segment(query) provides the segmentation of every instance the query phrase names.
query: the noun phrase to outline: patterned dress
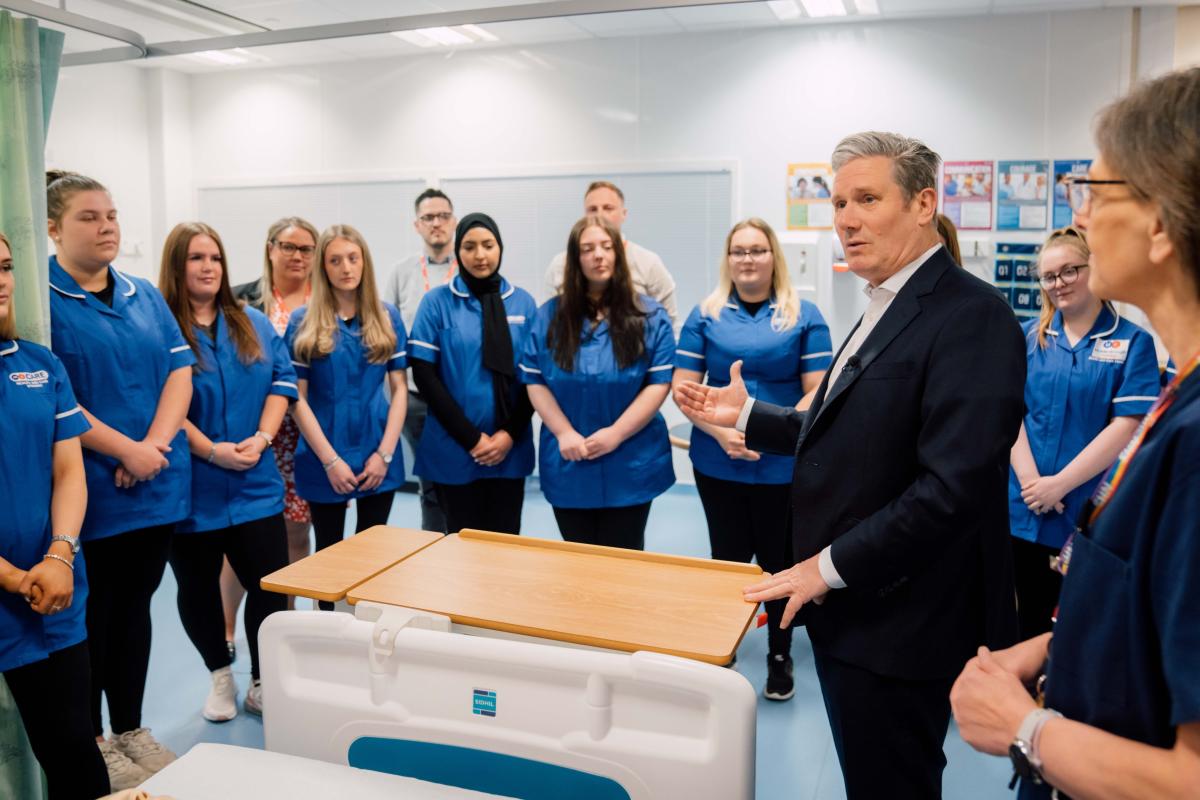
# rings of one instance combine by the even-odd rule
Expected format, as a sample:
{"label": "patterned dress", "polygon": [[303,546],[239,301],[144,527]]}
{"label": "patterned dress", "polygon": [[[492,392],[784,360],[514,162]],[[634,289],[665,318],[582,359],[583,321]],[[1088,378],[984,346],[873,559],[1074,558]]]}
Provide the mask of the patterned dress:
{"label": "patterned dress", "polygon": [[[294,475],[294,458],[300,435],[298,427],[289,411],[285,416],[274,440],[273,449],[277,464],[285,484],[285,504],[284,515],[286,522],[311,523],[311,517],[308,503],[296,494]],[[273,302],[269,317],[271,323],[278,333],[283,336],[293,309],[288,308],[279,292],[273,288]],[[305,302],[307,303],[310,295],[306,291]]]}

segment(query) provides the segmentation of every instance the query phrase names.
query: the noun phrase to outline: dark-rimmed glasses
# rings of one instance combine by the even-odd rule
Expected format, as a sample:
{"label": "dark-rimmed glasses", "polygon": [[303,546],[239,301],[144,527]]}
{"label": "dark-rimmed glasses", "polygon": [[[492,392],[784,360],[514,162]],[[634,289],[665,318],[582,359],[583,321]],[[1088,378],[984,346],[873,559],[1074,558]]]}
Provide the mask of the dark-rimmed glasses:
{"label": "dark-rimmed glasses", "polygon": [[1038,275],[1038,280],[1042,287],[1048,290],[1053,289],[1057,281],[1061,279],[1064,286],[1072,285],[1077,279],[1079,275],[1079,271],[1090,266],[1087,264],[1078,264],[1076,265],[1069,265],[1062,267],[1058,273],[1043,273]]}

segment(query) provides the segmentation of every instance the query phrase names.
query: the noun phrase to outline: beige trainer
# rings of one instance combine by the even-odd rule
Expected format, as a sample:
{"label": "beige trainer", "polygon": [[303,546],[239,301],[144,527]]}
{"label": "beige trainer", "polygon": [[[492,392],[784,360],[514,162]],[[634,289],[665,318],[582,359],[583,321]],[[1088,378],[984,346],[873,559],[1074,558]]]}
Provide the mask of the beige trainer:
{"label": "beige trainer", "polygon": [[116,792],[135,788],[151,777],[150,773],[135,763],[119,749],[112,740],[105,740],[98,743],[98,747],[103,757],[108,774],[111,791]]}
{"label": "beige trainer", "polygon": [[151,735],[149,729],[144,727],[123,733],[113,739],[114,744],[130,759],[137,765],[151,774],[156,773],[177,758],[175,754],[155,740]]}

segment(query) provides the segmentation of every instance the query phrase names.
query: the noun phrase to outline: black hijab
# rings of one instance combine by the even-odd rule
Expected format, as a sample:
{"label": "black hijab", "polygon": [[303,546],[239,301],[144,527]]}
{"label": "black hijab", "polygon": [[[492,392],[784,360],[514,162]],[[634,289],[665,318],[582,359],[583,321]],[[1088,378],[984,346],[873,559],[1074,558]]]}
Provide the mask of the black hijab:
{"label": "black hijab", "polygon": [[482,365],[492,373],[496,430],[500,429],[508,422],[512,409],[512,390],[515,380],[514,352],[505,309],[500,293],[501,279],[498,262],[495,272],[485,278],[477,278],[466,269],[460,250],[464,236],[473,228],[483,227],[493,235],[503,256],[503,244],[498,227],[493,219],[483,213],[471,213],[459,220],[455,235],[455,253],[460,275],[471,294],[478,299],[482,307]]}

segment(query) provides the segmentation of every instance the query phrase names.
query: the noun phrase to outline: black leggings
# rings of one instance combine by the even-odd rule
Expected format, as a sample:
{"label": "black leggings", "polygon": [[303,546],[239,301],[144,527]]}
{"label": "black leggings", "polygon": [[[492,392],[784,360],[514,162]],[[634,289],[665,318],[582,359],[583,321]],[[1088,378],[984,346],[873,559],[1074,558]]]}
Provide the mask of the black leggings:
{"label": "black leggings", "polygon": [[447,532],[455,533],[464,528],[519,534],[524,496],[524,478],[506,479],[495,478],[491,479],[480,479],[464,485],[434,484],[439,500],[439,504],[445,515]]}
{"label": "black leggings", "polygon": [[174,523],[135,530],[84,544],[89,593],[87,601],[86,622],[91,668],[91,714],[95,736],[103,735],[101,695],[107,699],[111,729],[115,736],[141,727],[141,713],[151,648],[151,599],[159,585],[166,566]]}
{"label": "black leggings", "polygon": [[1017,597],[1019,630],[1021,641],[1052,630],[1052,616],[1057,606],[1063,581],[1062,575],[1050,568],[1050,558],[1058,554],[1059,550],[1015,537],[1011,538],[1014,563],[1014,578]]}
{"label": "black leggings", "polygon": [[90,800],[108,794],[110,790],[107,768],[96,743],[87,709],[90,691],[88,646],[86,641],[51,653],[46,659],[9,670],[4,676],[21,716],[33,752],[46,775],[49,800]]}
{"label": "black leggings", "polygon": [[[323,503],[309,501],[315,540],[315,549],[320,550],[341,541],[344,537],[347,502]],[[360,532],[376,525],[386,525],[394,497],[394,490],[388,490],[355,499],[357,515],[355,533]],[[324,610],[333,610],[333,604],[325,601],[318,601],[318,607]]]}
{"label": "black leggings", "polygon": [[[775,573],[794,565],[789,526],[790,502],[790,484],[750,484],[717,479],[695,471],[695,480],[708,524],[712,558],[749,563],[753,558],[765,572]],[[786,598],[764,603],[768,619],[768,643],[770,655],[790,655],[792,628],[780,629],[779,625],[786,605]]]}
{"label": "black leggings", "polygon": [[567,541],[640,550],[644,550],[644,536],[651,502],[631,506],[587,509],[552,507],[562,538]]}
{"label": "black leggings", "polygon": [[251,660],[252,679],[259,679],[258,632],[263,621],[269,614],[287,609],[287,596],[263,590],[260,586],[260,578],[288,565],[287,536],[282,514],[238,524],[228,528],[196,533],[176,533],[172,539],[170,562],[178,585],[177,604],[183,627],[210,672],[228,666],[231,662],[225,639],[225,627],[220,585],[223,556],[227,558],[239,581],[246,589],[244,620]]}

